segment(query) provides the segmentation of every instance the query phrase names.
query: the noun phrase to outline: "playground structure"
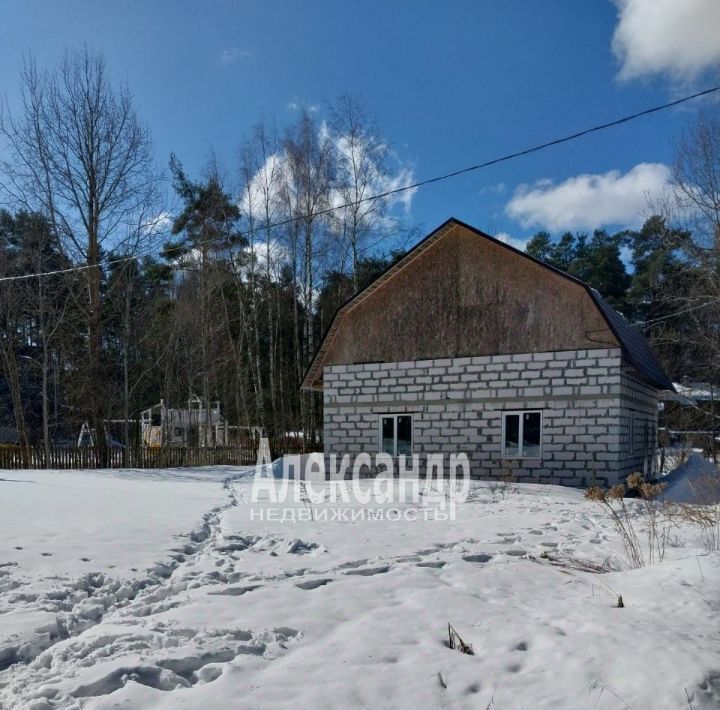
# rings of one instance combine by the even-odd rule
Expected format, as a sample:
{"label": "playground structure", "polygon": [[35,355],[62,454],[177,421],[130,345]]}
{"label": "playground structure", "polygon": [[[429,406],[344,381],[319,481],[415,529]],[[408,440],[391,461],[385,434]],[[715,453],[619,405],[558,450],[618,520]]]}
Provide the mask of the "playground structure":
{"label": "playground structure", "polygon": [[149,447],[225,447],[253,442],[264,434],[260,427],[241,427],[230,425],[221,413],[220,402],[216,401],[209,407],[205,407],[201,398],[191,393],[184,408],[169,407],[163,399],[157,404],[141,412],[140,419],[140,430],[142,445]]}

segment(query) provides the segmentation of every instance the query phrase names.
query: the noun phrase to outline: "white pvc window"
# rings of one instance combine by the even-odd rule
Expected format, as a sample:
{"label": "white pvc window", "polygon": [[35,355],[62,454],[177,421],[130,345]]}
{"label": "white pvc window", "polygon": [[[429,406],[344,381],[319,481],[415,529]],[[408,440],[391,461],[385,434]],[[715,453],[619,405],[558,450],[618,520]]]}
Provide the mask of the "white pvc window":
{"label": "white pvc window", "polygon": [[509,411],[502,414],[502,452],[503,458],[518,459],[540,459],[542,452],[542,411]]}
{"label": "white pvc window", "polygon": [[413,435],[413,423],[411,414],[384,414],[379,416],[379,447],[381,452],[389,454],[392,456],[412,455]]}

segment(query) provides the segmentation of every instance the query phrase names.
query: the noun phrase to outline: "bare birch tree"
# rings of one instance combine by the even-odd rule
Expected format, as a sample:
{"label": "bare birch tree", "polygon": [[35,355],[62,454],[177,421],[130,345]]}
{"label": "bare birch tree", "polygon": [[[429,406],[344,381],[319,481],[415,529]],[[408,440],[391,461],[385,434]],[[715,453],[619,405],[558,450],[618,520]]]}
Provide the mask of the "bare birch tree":
{"label": "bare birch tree", "polygon": [[106,444],[104,432],[105,403],[103,397],[103,298],[102,293],[103,251],[124,246],[127,239],[137,237],[137,225],[143,222],[139,215],[150,217],[157,199],[158,176],[154,168],[150,135],[137,116],[130,93],[124,86],[117,90],[111,85],[103,56],[86,49],[68,53],[54,70],[41,73],[32,60],[28,60],[21,76],[21,104],[17,114],[5,108],[0,125],[0,131],[10,145],[11,157],[6,169],[10,179],[5,186],[15,199],[46,215],[70,257],[83,262],[86,293],[84,313],[87,342],[85,375],[79,405],[86,410],[96,435],[100,460],[104,459]]}
{"label": "bare birch tree", "polygon": [[[283,189],[288,218],[294,220],[288,229],[291,254],[294,286],[298,288],[304,312],[302,320],[296,306],[297,368],[297,381],[298,386],[315,350],[315,338],[313,316],[315,300],[315,291],[319,285],[319,265],[324,250],[322,241],[327,220],[322,213],[328,208],[333,166],[333,152],[327,131],[321,131],[308,111],[303,111],[296,123],[288,129],[284,144],[286,159],[286,172]],[[305,437],[314,437],[316,426],[316,398],[304,392],[301,396],[301,417]]]}
{"label": "bare birch tree", "polygon": [[388,214],[390,203],[388,198],[369,199],[374,196],[396,186],[398,180],[407,179],[408,175],[392,176],[389,170],[387,145],[359,100],[348,95],[343,95],[331,111],[330,124],[335,154],[335,172],[333,188],[333,203],[340,208],[333,212],[330,221],[339,238],[343,250],[349,252],[352,279],[354,290],[359,290],[359,261],[373,251],[387,238],[390,225]]}
{"label": "bare birch tree", "polygon": [[[252,298],[252,307],[255,349],[255,365],[258,381],[261,381],[262,363],[267,361],[267,388],[269,399],[266,421],[275,434],[280,430],[282,418],[279,409],[280,391],[283,383],[278,371],[278,324],[279,286],[277,280],[277,266],[280,255],[279,240],[275,223],[281,221],[282,209],[281,197],[283,174],[283,161],[282,148],[275,130],[262,123],[255,127],[250,137],[243,145],[240,155],[240,170],[242,189],[241,202],[248,238],[250,287],[254,294]],[[264,295],[264,308],[258,303],[260,294]],[[256,275],[261,279],[261,284],[257,283]]]}

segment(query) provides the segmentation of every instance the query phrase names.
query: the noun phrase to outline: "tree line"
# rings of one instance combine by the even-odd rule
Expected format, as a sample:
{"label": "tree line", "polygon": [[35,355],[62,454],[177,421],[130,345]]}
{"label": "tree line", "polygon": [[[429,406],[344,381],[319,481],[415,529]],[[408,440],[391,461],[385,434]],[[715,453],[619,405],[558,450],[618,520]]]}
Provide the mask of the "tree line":
{"label": "tree line", "polygon": [[669,374],[677,380],[701,381],[718,384],[720,372],[720,231],[715,227],[707,240],[700,241],[679,219],[674,225],[665,212],[648,216],[640,229],[609,234],[604,230],[595,230],[592,235],[566,232],[554,239],[545,231],[537,232],[526,245],[526,253],[589,283],[618,311],[649,338]]}
{"label": "tree line", "polygon": [[[29,60],[20,77],[20,100],[12,111],[5,105],[0,116],[0,136],[4,141],[0,175],[0,279],[0,309],[0,425],[15,426],[23,446],[72,442],[84,421],[93,429],[100,453],[116,439],[128,446],[138,443],[138,413],[162,399],[179,407],[195,394],[207,405],[219,399],[228,421],[246,427],[260,427],[272,435],[301,434],[310,442],[322,431],[321,403],[315,394],[299,392],[300,381],[337,307],[398,259],[417,234],[404,221],[402,197],[373,197],[412,181],[360,101],[345,95],[328,108],[324,121],[304,110],[282,131],[265,120],[244,139],[230,174],[212,157],[200,175],[189,174],[179,156],[171,156],[167,171],[156,166],[151,137],[138,114],[128,88],[112,85],[102,56],[84,50],[67,54],[58,66],[42,70]],[[673,196],[653,208],[642,229],[613,233],[534,235],[527,247],[528,253],[590,283],[652,338],[671,374],[716,381],[720,355],[720,121],[704,113],[678,146]]]}
{"label": "tree line", "polygon": [[0,134],[5,144],[1,168],[0,277],[0,305],[2,373],[0,419],[15,426],[23,445],[73,441],[83,421],[88,423],[101,453],[113,439],[136,443],[138,413],[162,399],[179,407],[195,394],[206,405],[221,400],[227,421],[276,435],[291,432],[313,439],[322,427],[318,396],[299,392],[300,380],[337,305],[387,267],[390,251],[408,240],[401,199],[372,197],[409,181],[410,173],[399,164],[369,113],[357,99],[345,95],[329,107],[322,122],[307,110],[282,131],[268,121],[258,124],[244,140],[230,178],[213,157],[199,176],[189,175],[178,156],[171,156],[167,172],[156,167],[151,137],[139,116],[127,88],[112,85],[102,56],[86,50],[67,53],[58,66],[42,70],[30,59],[21,74],[18,108],[2,107]]}

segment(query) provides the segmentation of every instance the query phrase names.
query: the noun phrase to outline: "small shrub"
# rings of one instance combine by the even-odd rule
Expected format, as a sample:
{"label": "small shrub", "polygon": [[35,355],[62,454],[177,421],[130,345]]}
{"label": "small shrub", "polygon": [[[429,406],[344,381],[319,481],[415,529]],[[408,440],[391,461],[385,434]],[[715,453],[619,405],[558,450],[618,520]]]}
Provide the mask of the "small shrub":
{"label": "small shrub", "polygon": [[519,492],[516,484],[516,477],[509,471],[501,477],[499,484],[499,489],[502,500],[505,501],[510,495]]}
{"label": "small shrub", "polygon": [[488,489],[494,502],[499,495],[502,501],[506,501],[510,495],[517,492],[516,479],[510,470],[509,470],[498,478],[490,481],[488,487]]}

